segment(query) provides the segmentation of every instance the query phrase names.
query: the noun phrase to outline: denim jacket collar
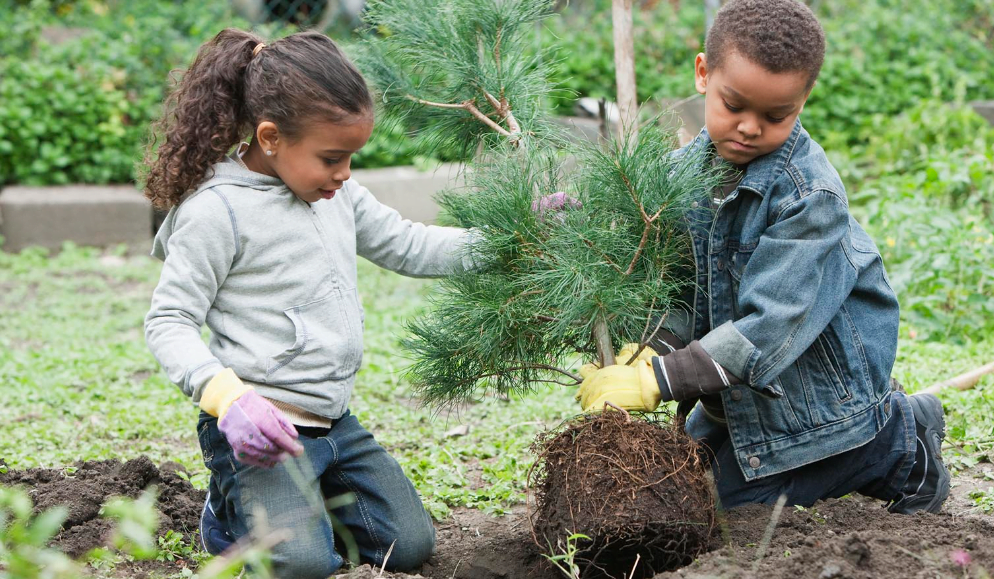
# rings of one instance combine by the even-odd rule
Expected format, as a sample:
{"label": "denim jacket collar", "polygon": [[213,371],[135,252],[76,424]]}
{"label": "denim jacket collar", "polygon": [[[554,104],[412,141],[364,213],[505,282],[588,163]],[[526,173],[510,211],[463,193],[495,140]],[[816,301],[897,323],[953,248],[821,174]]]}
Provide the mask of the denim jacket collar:
{"label": "denim jacket collar", "polygon": [[[789,137],[779,148],[772,152],[755,159],[748,164],[745,174],[738,187],[748,189],[763,197],[769,187],[784,170],[790,160],[792,154],[802,132],[801,119],[796,119]],[[688,150],[697,151],[710,146],[712,142],[706,128],[703,128],[699,134],[689,146]]]}

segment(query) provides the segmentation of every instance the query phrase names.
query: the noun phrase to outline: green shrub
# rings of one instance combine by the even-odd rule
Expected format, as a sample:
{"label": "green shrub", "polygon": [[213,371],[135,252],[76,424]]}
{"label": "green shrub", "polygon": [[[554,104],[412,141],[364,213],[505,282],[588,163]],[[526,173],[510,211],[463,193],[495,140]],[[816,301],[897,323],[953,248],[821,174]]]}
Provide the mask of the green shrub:
{"label": "green shrub", "polygon": [[[550,95],[553,104],[564,114],[569,114],[574,101],[583,96],[615,100],[616,92],[611,5],[610,0],[596,0],[595,2],[570,4],[562,10],[561,16],[547,21],[546,29],[540,32],[540,41],[547,47],[556,47],[559,60],[554,64],[550,82],[563,90]],[[642,103],[654,98],[681,97],[695,94],[693,60],[695,55],[703,49],[704,31],[704,15],[701,2],[682,2],[680,10],[674,11],[669,2],[660,2],[654,8],[634,11],[634,46],[638,98]]]}
{"label": "green shrub", "polygon": [[[10,32],[0,35],[0,184],[118,183],[136,181],[136,163],[141,161],[150,123],[159,115],[171,71],[185,67],[202,43],[227,26],[247,28],[250,24],[233,16],[228,2],[142,0],[107,2],[68,2],[0,0],[0,28]],[[419,162],[411,140],[403,128],[378,128],[356,166],[370,167]],[[42,27],[55,25],[88,29],[84,35],[53,46],[40,39]],[[278,37],[294,32],[290,27],[271,26],[257,30],[265,37]],[[437,155],[443,160],[453,160],[457,155],[443,152]]]}
{"label": "green shrub", "polygon": [[901,302],[903,320],[922,338],[957,341],[983,338],[994,332],[994,130],[967,107],[925,102],[905,114],[877,126],[867,145],[856,149],[871,165],[872,176],[853,186],[850,197],[854,212],[878,243],[891,280]]}
{"label": "green shrub", "polygon": [[[222,14],[215,8],[198,7],[197,3],[151,2],[147,0],[116,4],[114,10],[102,15],[91,11],[103,4],[64,4],[60,11],[66,14],[57,21],[52,19],[44,1],[34,0],[29,6],[12,9],[8,0],[4,19],[20,27],[20,39],[0,61],[0,184],[14,182],[30,184],[97,183],[129,182],[134,179],[134,165],[141,157],[148,126],[158,113],[166,87],[168,71],[189,61],[201,42],[223,27]],[[39,41],[38,29],[56,23],[67,26],[83,26],[91,31],[56,46]],[[190,21],[210,23],[210,30]],[[229,24],[239,24],[228,17]]]}
{"label": "green shrub", "polygon": [[986,0],[939,0],[916,4],[914,11],[907,9],[906,3],[896,0],[850,0],[824,4],[835,9],[822,17],[827,39],[826,58],[819,80],[803,112],[804,125],[828,148],[857,142],[867,134],[866,125],[879,121],[878,115],[891,116],[901,114],[926,98],[952,102],[960,97],[968,100],[994,97],[994,46],[982,23],[994,17],[994,7]]}
{"label": "green shrub", "polygon": [[[879,122],[878,115],[890,117],[901,113],[925,98],[943,100],[994,98],[994,46],[990,32],[994,27],[994,5],[987,0],[940,0],[916,4],[914,11],[898,0],[837,0],[819,3],[826,8],[819,15],[827,36],[827,53],[821,75],[801,117],[808,131],[828,149],[864,142],[867,124]],[[639,100],[681,98],[694,94],[693,63],[695,55],[702,50],[704,35],[703,2],[682,2],[675,13],[668,2],[662,2],[651,9],[635,10],[636,78]],[[566,5],[560,18],[551,20],[540,41],[547,46],[561,45],[552,80],[568,92],[554,96],[553,101],[566,113],[578,96],[615,98],[615,85],[610,1],[600,0],[591,3]]]}
{"label": "green shrub", "polygon": [[430,156],[426,156],[414,138],[408,134],[406,128],[394,122],[377,122],[369,141],[360,151],[353,156],[352,168],[372,168],[405,165],[412,165],[427,166],[439,161],[445,162],[465,160],[466,156],[452,148],[435,149]]}

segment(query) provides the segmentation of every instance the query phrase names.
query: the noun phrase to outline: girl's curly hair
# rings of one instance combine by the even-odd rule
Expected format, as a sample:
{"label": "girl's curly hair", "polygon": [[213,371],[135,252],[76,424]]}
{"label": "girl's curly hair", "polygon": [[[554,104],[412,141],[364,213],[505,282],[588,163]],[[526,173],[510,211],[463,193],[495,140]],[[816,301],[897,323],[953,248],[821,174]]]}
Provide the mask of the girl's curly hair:
{"label": "girl's curly hair", "polygon": [[254,34],[235,29],[226,29],[201,46],[195,59],[166,100],[162,117],[154,123],[144,159],[145,195],[156,208],[166,210],[178,204],[183,196],[209,177],[208,171],[263,120],[273,121],[283,136],[292,141],[300,136],[304,127],[317,117],[324,121],[338,123],[358,115],[373,115],[372,97],[361,74],[329,37],[315,32],[293,34],[257,50],[263,40]]}

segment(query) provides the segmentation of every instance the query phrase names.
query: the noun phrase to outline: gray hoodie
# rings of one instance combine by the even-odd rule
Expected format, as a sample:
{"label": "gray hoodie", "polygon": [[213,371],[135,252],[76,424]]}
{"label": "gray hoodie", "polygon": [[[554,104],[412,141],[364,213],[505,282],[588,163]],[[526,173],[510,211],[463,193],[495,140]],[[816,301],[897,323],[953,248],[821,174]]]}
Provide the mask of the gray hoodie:
{"label": "gray hoodie", "polygon": [[[145,322],[146,341],[172,381],[197,403],[207,383],[227,366],[264,396],[334,420],[345,413],[362,356],[363,311],[357,292],[357,253],[380,266],[408,276],[439,276],[473,267],[467,244],[471,233],[463,229],[428,226],[403,219],[398,212],[378,202],[368,190],[350,179],[333,199],[308,204],[295,196],[279,179],[249,171],[230,158],[214,166],[214,176],[169,213],[154,240],[152,255],[165,261]],[[204,322],[212,330],[209,346],[200,337]]]}

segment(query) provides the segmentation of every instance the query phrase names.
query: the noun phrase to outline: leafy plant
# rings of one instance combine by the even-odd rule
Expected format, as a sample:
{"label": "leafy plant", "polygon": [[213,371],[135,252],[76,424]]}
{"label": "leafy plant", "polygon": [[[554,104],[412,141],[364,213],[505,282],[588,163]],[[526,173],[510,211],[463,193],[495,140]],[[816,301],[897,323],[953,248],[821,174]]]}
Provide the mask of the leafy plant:
{"label": "leafy plant", "polygon": [[45,578],[74,578],[80,575],[78,566],[64,554],[46,545],[59,531],[68,513],[65,507],[54,508],[34,517],[31,499],[23,490],[0,486],[0,560],[3,564],[0,577],[14,577],[20,579]]}
{"label": "leafy plant", "polygon": [[971,492],[969,496],[977,507],[985,514],[989,514],[994,513],[994,487],[989,487],[985,490],[981,490],[979,489]]}
{"label": "leafy plant", "polygon": [[163,535],[157,537],[157,549],[156,560],[163,561],[190,560],[195,561],[204,557],[204,553],[195,543],[190,540],[182,533],[170,529]]}
{"label": "leafy plant", "polygon": [[[572,103],[579,97],[605,98],[614,102],[616,94],[611,2],[607,0],[567,3],[560,12],[560,17],[547,20],[544,28],[538,31],[538,42],[551,50],[555,46],[558,57],[550,61],[550,84],[561,89],[549,94],[551,104],[561,114],[571,114]],[[633,4],[633,26],[638,100],[642,102],[669,97],[684,97],[695,94],[692,62],[695,55],[704,49],[704,13],[701,2],[682,2],[674,9],[676,3],[658,2],[641,9],[639,1]]]}
{"label": "leafy plant", "polygon": [[[923,338],[959,341],[982,338],[994,328],[994,219],[994,130],[978,122],[973,112],[934,103],[925,103],[879,129],[879,136],[871,138],[865,149],[880,155],[881,163],[872,170],[879,174],[855,185],[851,197],[854,211],[878,242],[892,282],[901,302],[903,319]],[[922,125],[920,132],[911,127]]]}
{"label": "leafy plant", "polygon": [[804,124],[827,149],[859,142],[864,126],[878,122],[878,118],[901,114],[925,99],[954,100],[959,96],[969,100],[994,97],[994,54],[991,37],[982,32],[983,22],[993,16],[989,3],[978,0],[939,0],[921,4],[912,12],[899,0],[848,0],[840,2],[825,2],[821,18],[826,34],[826,56],[822,71],[803,113]]}
{"label": "leafy plant", "polygon": [[155,508],[157,493],[153,488],[143,493],[137,500],[133,500],[121,497],[116,497],[109,500],[101,507],[101,515],[116,521],[116,526],[112,541],[116,548],[139,559],[149,559],[157,556],[155,534],[158,524],[158,514]]}
{"label": "leafy plant", "polygon": [[564,575],[569,579],[579,579],[581,570],[580,566],[575,561],[575,557],[580,551],[577,545],[579,541],[589,541],[590,537],[581,533],[574,533],[566,537],[564,542],[561,538],[559,544],[555,547],[550,544],[548,546],[548,553],[543,553],[543,556],[559,570]]}

